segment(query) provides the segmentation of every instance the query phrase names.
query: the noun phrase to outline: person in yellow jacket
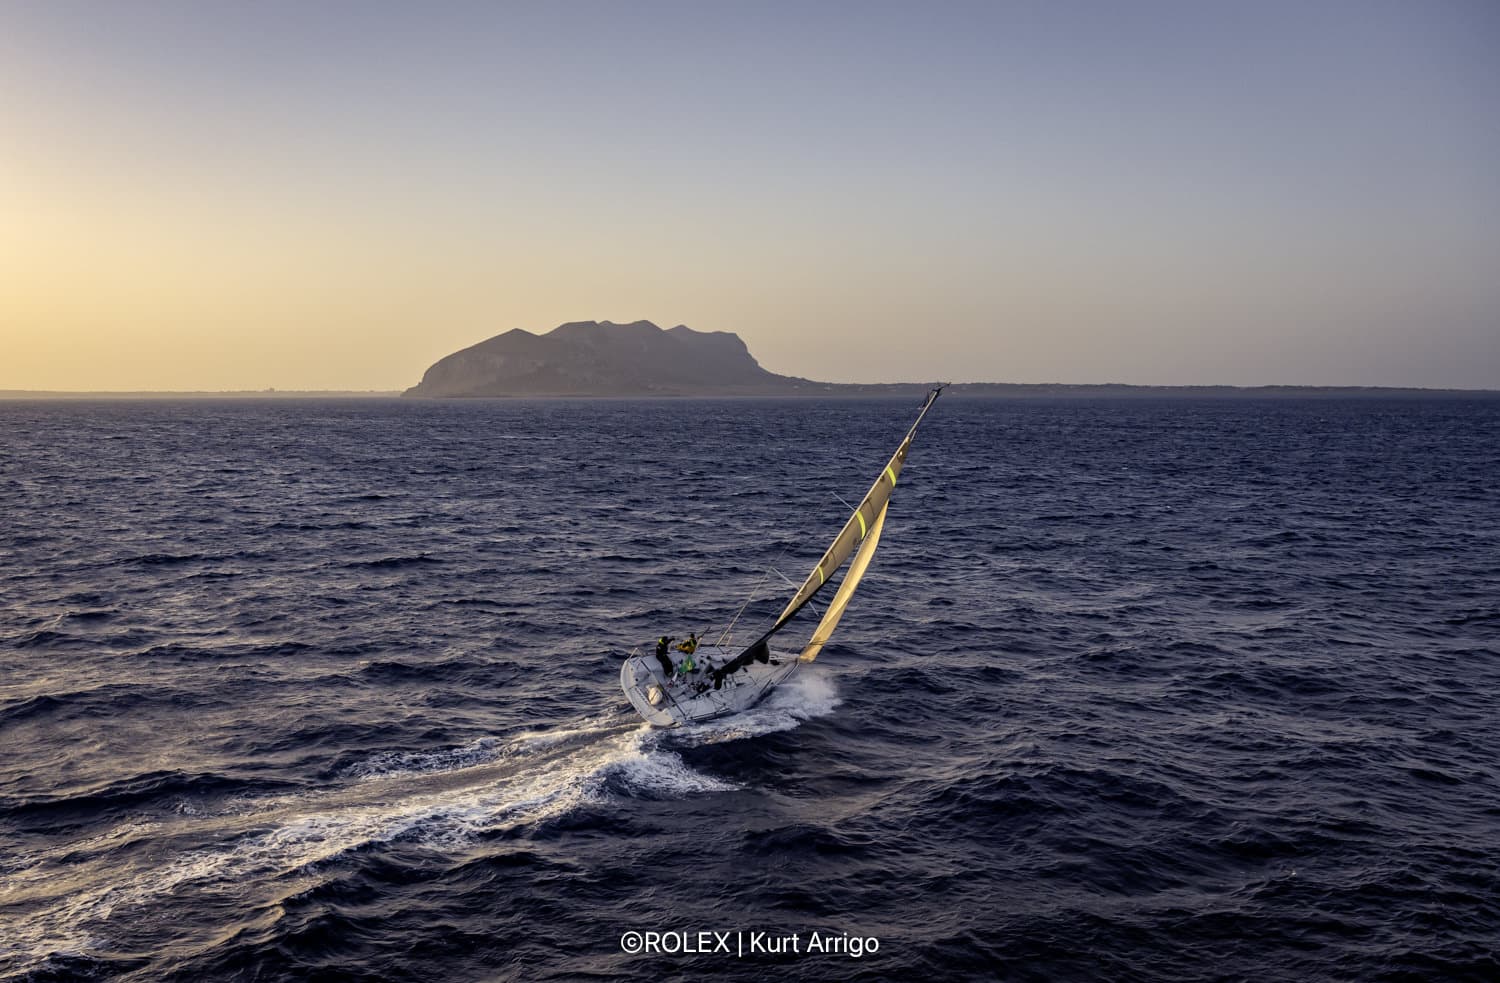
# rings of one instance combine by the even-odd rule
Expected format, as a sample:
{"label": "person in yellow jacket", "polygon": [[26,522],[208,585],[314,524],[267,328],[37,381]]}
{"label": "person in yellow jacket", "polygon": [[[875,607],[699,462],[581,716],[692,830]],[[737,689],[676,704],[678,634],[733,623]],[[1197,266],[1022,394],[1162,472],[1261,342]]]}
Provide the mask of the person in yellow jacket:
{"label": "person in yellow jacket", "polygon": [[695,654],[698,645],[698,641],[694,632],[690,632],[688,638],[680,642],[676,647],[676,649],[689,655]]}

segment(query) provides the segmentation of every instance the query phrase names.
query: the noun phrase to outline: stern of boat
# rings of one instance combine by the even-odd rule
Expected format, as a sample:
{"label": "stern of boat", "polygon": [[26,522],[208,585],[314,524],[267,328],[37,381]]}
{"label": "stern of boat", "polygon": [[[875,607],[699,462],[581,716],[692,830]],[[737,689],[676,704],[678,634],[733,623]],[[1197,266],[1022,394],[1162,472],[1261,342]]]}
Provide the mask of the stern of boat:
{"label": "stern of boat", "polygon": [[670,713],[665,688],[657,673],[638,653],[634,653],[622,663],[620,677],[622,690],[634,709],[650,724],[657,727],[670,727],[680,722]]}

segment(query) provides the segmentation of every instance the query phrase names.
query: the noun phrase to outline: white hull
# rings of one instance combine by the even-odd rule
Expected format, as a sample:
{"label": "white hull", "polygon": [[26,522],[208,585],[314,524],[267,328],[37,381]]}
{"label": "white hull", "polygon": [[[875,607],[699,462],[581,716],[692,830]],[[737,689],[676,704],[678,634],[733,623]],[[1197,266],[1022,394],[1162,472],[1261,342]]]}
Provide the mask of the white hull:
{"label": "white hull", "polygon": [[[654,727],[669,727],[709,720],[744,711],[754,706],[794,673],[800,664],[796,656],[778,656],[773,652],[769,664],[755,663],[724,678],[720,689],[715,690],[709,673],[701,671],[670,681],[664,680],[661,666],[653,655],[633,654],[622,663],[620,680],[623,691],[637,712]],[[711,660],[716,664],[725,664],[733,654],[699,650],[699,665]],[[681,660],[681,654],[673,651],[674,662]]]}

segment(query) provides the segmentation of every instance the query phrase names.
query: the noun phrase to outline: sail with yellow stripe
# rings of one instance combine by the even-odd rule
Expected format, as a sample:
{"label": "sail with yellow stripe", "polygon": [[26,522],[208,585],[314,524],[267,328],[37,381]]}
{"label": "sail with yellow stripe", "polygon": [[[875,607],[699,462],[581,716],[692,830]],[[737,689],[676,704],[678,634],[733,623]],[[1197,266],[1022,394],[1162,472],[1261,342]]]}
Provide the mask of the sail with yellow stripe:
{"label": "sail with yellow stripe", "polygon": [[799,611],[834,575],[868,536],[873,524],[883,515],[907,456],[909,448],[922,419],[941,391],[939,387],[930,391],[914,424],[864,498],[778,618],[773,631],[777,630]]}
{"label": "sail with yellow stripe", "polygon": [[800,656],[801,662],[813,661],[831,636],[874,555],[880,537],[888,506],[882,508],[871,526],[850,568],[823,617]]}
{"label": "sail with yellow stripe", "polygon": [[800,612],[831,580],[858,549],[859,555],[800,657],[800,661],[811,661],[826,644],[875,552],[891,496],[918,428],[944,387],[939,385],[929,392],[913,425],[869,490],[818,562],[770,628],[735,658],[713,673],[716,683],[754,662],[766,663],[770,657],[769,640]]}

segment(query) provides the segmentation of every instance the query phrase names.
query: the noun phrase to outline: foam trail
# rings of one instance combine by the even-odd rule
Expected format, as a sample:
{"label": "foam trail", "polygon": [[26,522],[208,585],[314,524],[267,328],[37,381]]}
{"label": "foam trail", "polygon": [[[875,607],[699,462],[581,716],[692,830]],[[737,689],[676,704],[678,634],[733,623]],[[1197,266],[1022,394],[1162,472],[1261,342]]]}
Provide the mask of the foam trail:
{"label": "foam trail", "polygon": [[[449,751],[375,757],[348,773],[361,780],[319,795],[240,801],[247,811],[199,815],[177,813],[157,825],[162,843],[192,841],[194,845],[176,854],[120,857],[109,847],[119,836],[96,837],[97,856],[80,863],[75,844],[35,858],[23,878],[9,878],[0,889],[0,911],[18,911],[0,945],[0,961],[19,960],[34,967],[52,953],[108,950],[115,927],[130,925],[132,912],[148,911],[155,917],[176,904],[200,906],[241,896],[245,881],[278,882],[277,894],[287,898],[323,881],[328,865],[363,847],[401,841],[444,852],[464,848],[480,836],[534,823],[608,796],[607,781],[632,793],[669,797],[726,790],[735,787],[692,770],[676,754],[658,747],[659,737],[646,725],[617,714],[553,731],[521,734],[503,742],[489,737]],[[223,926],[194,943],[211,948]]]}
{"label": "foam trail", "polygon": [[360,779],[401,777],[466,768],[491,762],[503,756],[506,747],[501,739],[487,736],[475,740],[458,748],[435,752],[380,752],[343,769],[339,776]]}
{"label": "foam trail", "polygon": [[410,752],[380,752],[340,770],[340,776],[361,779],[388,779],[455,771],[536,753],[572,740],[599,736],[624,729],[630,724],[622,724],[619,715],[600,715],[578,722],[575,726],[542,731],[528,731],[506,737],[484,736],[459,747],[436,751]]}
{"label": "foam trail", "polygon": [[[0,958],[37,964],[54,952],[84,953],[110,948],[109,931],[127,912],[234,897],[245,880],[281,881],[283,898],[320,883],[328,865],[363,847],[400,841],[440,850],[460,849],[479,836],[538,822],[608,796],[610,787],[629,795],[667,798],[734,790],[737,786],[694,770],[669,748],[712,744],[793,729],[806,720],[829,714],[840,702],[830,678],[809,668],[778,689],[760,706],[729,718],[663,732],[616,713],[597,715],[563,728],[480,738],[459,747],[429,752],[380,752],[343,770],[353,784],[315,795],[276,795],[235,799],[227,812],[176,808],[174,816],[142,826],[139,818],[101,836],[32,858],[0,890],[0,910],[13,903],[29,911],[14,921],[9,940],[0,941]],[[189,848],[174,856],[122,861],[110,855],[114,846],[140,835],[144,828],[160,834],[162,841],[211,838],[220,843]],[[58,894],[53,878],[66,867],[74,877],[71,890]],[[94,863],[76,864],[80,846],[99,854]]]}

